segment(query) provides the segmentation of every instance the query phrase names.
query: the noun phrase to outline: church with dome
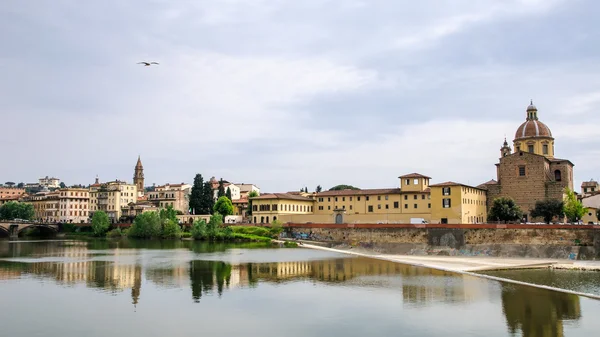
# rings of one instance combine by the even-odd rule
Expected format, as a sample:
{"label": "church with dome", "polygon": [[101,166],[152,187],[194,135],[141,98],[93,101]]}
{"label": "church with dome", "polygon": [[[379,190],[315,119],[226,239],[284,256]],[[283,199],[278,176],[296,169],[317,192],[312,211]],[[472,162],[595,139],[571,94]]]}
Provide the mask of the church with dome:
{"label": "church with dome", "polygon": [[497,178],[481,185],[479,187],[487,190],[487,205],[489,211],[494,199],[501,197],[509,197],[514,199],[524,213],[524,221],[532,221],[529,214],[538,200],[551,199],[563,200],[564,188],[573,189],[573,164],[570,160],[555,158],[554,141],[550,128],[539,120],[537,107],[531,102],[526,111],[526,120],[518,127],[514,137],[512,150],[505,138],[500,151],[500,158],[497,164]]}

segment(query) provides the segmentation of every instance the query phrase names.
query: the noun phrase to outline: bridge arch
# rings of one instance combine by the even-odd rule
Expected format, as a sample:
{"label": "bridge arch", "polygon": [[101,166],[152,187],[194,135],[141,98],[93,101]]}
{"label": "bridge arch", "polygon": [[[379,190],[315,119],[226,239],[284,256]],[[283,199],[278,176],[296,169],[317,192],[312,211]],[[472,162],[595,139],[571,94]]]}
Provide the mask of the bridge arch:
{"label": "bridge arch", "polygon": [[34,224],[36,223],[32,224],[19,228],[18,233],[19,234],[20,234],[25,230],[31,228],[38,228],[42,229],[46,231],[50,231],[54,233],[54,234],[58,233],[58,228],[54,226],[50,226],[45,224]]}
{"label": "bridge arch", "polygon": [[0,237],[5,237],[3,236],[9,237],[10,235],[9,231],[4,226],[0,226]]}

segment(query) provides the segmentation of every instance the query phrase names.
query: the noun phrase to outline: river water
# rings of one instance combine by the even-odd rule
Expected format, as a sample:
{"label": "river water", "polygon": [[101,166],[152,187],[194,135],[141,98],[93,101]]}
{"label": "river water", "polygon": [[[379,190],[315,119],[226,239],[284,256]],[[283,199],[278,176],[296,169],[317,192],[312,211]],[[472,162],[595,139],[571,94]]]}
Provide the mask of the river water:
{"label": "river water", "polygon": [[54,241],[9,243],[3,240],[0,244],[0,311],[2,315],[1,336],[117,337],[152,336],[303,336],[442,336],[447,337],[492,336],[597,336],[600,329],[600,301],[552,291],[500,283],[484,279],[371,259],[352,257],[329,252],[304,249],[271,248],[260,245],[233,245],[170,241]]}

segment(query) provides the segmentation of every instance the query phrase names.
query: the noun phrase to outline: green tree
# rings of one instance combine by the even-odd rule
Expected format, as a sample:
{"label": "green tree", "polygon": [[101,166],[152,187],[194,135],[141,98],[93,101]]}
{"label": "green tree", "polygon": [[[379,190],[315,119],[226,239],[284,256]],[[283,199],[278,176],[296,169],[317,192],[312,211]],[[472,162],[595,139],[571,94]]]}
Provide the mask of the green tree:
{"label": "green tree", "polygon": [[63,189],[67,187],[65,183],[63,182],[62,182],[59,184],[60,188],[64,188]]}
{"label": "green tree", "polygon": [[218,191],[217,198],[220,198],[226,195],[226,194],[224,186],[224,180],[221,178],[218,183]]}
{"label": "green tree", "polygon": [[196,213],[199,214],[212,214],[215,200],[214,199],[214,193],[212,189],[212,185],[209,181],[205,181],[203,189],[202,191],[201,204],[200,213]]}
{"label": "green tree", "polygon": [[1,206],[0,207],[0,220],[12,220],[16,219],[31,220],[35,215],[34,209],[32,204],[27,203],[23,203],[12,201],[10,201]]}
{"label": "green tree", "polygon": [[318,185],[315,190],[316,193],[319,193],[323,190],[322,189],[321,185]]}
{"label": "green tree", "polygon": [[217,238],[220,231],[221,226],[223,223],[223,217],[218,213],[214,213],[210,218],[206,228],[206,235],[208,239],[213,240]]}
{"label": "green tree", "polygon": [[21,183],[17,184],[17,188],[24,188],[24,183],[23,182],[19,182]]}
{"label": "green tree", "polygon": [[197,219],[193,224],[191,231],[192,237],[197,240],[205,239],[206,238],[207,228],[207,224],[205,220],[203,219]]}
{"label": "green tree", "polygon": [[247,213],[248,215],[252,215],[252,198],[260,196],[259,195],[258,191],[252,190],[248,193],[247,197],[248,199],[248,208]]}
{"label": "green tree", "polygon": [[189,209],[192,214],[201,214],[202,204],[202,199],[204,184],[203,178],[201,174],[196,174],[189,198]]}
{"label": "green tree", "polygon": [[588,209],[584,207],[582,203],[577,199],[577,197],[573,191],[567,187],[565,190],[566,197],[564,203],[563,211],[565,215],[571,223],[581,220],[584,214],[588,212]]}
{"label": "green tree", "polygon": [[563,215],[564,202],[554,199],[545,199],[547,200],[536,201],[535,206],[531,211],[530,209],[530,215],[533,217],[542,217],[546,223],[550,223],[554,217],[559,217]]}
{"label": "green tree", "polygon": [[226,194],[225,196],[230,200],[232,200],[232,195],[230,187],[227,187]]}
{"label": "green tree", "polygon": [[156,212],[145,212],[138,215],[135,219],[133,224],[130,229],[128,233],[129,236],[135,238],[148,238],[159,237],[161,233],[161,220],[160,215]]}
{"label": "green tree", "polygon": [[104,236],[108,230],[110,226],[110,223],[108,215],[105,212],[101,211],[97,211],[93,213],[92,222],[92,230],[94,235],[97,236]]}
{"label": "green tree", "polygon": [[350,189],[351,190],[359,190],[361,189],[350,185],[346,185],[342,184],[343,185],[338,185],[333,187],[329,189],[329,191],[344,190]]}
{"label": "green tree", "polygon": [[167,207],[160,210],[159,215],[160,218],[162,223],[163,223],[170,220],[171,221],[175,223],[178,223],[177,215],[177,211],[170,205],[167,206]]}
{"label": "green tree", "polygon": [[179,225],[176,221],[171,220],[173,219],[168,219],[163,222],[162,229],[162,238],[169,239],[176,239],[181,237],[181,229]]}
{"label": "green tree", "polygon": [[215,204],[213,209],[215,213],[217,213],[221,215],[223,219],[227,216],[233,214],[233,206],[231,200],[225,196],[223,196],[219,198]]}
{"label": "green tree", "polygon": [[488,214],[488,221],[504,221],[502,222],[521,220],[523,213],[513,199],[506,197],[500,197],[495,199],[494,200],[492,206]]}

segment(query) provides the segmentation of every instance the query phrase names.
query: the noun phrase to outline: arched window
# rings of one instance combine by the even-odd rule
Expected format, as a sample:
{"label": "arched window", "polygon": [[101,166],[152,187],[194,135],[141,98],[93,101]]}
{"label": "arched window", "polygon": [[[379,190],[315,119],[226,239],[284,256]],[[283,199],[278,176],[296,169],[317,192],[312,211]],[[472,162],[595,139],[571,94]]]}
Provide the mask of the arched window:
{"label": "arched window", "polygon": [[256,223],[257,219],[255,215],[253,223]]}
{"label": "arched window", "polygon": [[277,218],[275,215],[273,218],[273,221],[276,221],[277,219]]}
{"label": "arched window", "polygon": [[267,215],[266,219],[266,223],[269,223],[269,218]]}
{"label": "arched window", "polygon": [[264,216],[261,216],[261,223],[264,223]]}
{"label": "arched window", "polygon": [[555,170],[554,174],[555,176],[555,181],[559,181],[563,180],[561,178],[561,171],[559,170]]}

